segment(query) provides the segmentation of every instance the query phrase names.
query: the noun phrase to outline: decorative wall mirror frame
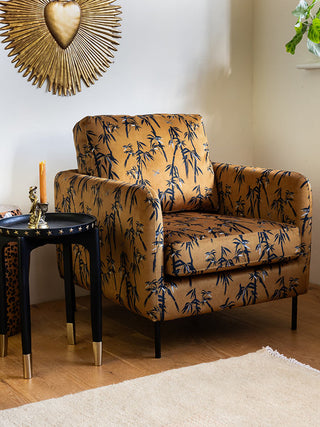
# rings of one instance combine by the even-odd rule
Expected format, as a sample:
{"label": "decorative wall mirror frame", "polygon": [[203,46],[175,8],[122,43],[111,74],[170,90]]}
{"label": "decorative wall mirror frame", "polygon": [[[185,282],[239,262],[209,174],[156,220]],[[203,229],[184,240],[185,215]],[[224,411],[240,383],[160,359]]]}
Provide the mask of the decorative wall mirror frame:
{"label": "decorative wall mirror frame", "polygon": [[121,7],[114,4],[116,0],[8,0],[0,2],[0,35],[4,38],[3,43],[7,43],[5,49],[10,50],[9,57],[13,57],[12,61],[17,69],[35,85],[41,87],[47,80],[49,92],[60,95],[74,95],[81,90],[81,79],[88,87],[111,66],[120,36],[118,28],[120,24]]}

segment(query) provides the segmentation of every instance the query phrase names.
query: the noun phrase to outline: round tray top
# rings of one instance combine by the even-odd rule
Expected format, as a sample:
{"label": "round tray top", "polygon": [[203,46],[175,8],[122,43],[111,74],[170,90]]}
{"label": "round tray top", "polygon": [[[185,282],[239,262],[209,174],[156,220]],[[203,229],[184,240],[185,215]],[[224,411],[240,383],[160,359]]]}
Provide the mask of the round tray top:
{"label": "round tray top", "polygon": [[28,228],[28,224],[30,215],[21,215],[8,218],[0,219],[0,234],[10,236],[22,237],[43,236],[43,237],[76,234],[89,230],[95,227],[96,219],[94,216],[80,213],[47,213],[45,218],[49,228],[45,229],[32,229]]}

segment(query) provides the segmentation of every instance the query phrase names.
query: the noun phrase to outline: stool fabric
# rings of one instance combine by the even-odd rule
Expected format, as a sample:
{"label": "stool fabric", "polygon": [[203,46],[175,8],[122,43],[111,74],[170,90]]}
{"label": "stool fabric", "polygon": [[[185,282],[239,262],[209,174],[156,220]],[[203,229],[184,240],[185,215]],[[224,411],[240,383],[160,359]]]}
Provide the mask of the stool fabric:
{"label": "stool fabric", "polygon": [[[10,242],[5,249],[5,266],[7,290],[7,333],[9,337],[20,332],[20,306],[19,293],[18,270],[18,248],[16,243]],[[21,215],[20,209],[15,207],[0,205],[0,218],[6,218],[14,216]]]}

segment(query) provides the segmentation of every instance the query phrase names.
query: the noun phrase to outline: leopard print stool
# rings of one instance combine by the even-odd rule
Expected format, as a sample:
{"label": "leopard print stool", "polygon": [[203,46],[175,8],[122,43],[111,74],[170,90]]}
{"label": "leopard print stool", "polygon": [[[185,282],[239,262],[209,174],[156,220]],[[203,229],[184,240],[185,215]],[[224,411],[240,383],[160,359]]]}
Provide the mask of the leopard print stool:
{"label": "leopard print stool", "polygon": [[[10,242],[5,249],[5,271],[6,275],[7,297],[7,335],[10,336],[17,334],[20,330],[20,317],[19,294],[18,271],[18,248],[16,243]],[[0,205],[0,218],[3,218],[12,216],[21,215],[21,211],[17,208]]]}

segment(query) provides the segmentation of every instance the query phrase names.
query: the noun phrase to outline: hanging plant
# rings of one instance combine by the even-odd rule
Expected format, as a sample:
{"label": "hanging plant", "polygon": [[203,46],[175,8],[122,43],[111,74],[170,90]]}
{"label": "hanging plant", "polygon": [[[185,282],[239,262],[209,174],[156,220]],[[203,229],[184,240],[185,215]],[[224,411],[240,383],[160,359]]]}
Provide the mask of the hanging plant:
{"label": "hanging plant", "polygon": [[319,57],[320,57],[320,5],[318,4],[320,0],[313,0],[310,5],[306,0],[300,0],[300,1],[296,8],[292,13],[292,14],[299,19],[295,25],[295,30],[296,34],[294,36],[286,45],[286,49],[288,53],[295,54],[296,47],[302,40],[305,34],[307,34],[307,47],[310,52]]}

